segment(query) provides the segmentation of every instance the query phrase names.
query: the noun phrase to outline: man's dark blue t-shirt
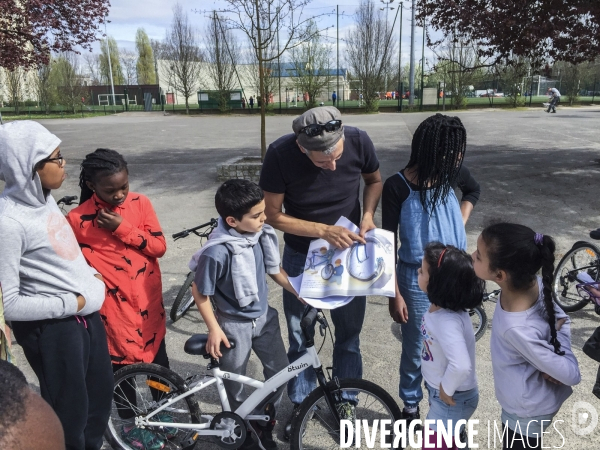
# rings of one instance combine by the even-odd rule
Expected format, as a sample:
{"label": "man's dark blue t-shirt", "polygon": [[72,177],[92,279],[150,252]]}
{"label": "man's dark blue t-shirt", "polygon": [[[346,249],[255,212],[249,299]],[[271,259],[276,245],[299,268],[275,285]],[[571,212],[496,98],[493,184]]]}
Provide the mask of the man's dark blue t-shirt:
{"label": "man's dark blue t-shirt", "polygon": [[[283,205],[285,214],[303,220],[332,225],[343,215],[358,226],[361,219],[361,210],[359,196],[361,174],[369,174],[379,170],[379,164],[372,141],[365,132],[354,127],[344,126],[345,141],[342,156],[336,163],[336,171],[318,168],[297,146],[295,134],[284,135],[270,145],[264,160],[259,184],[264,191],[284,195]],[[307,254],[310,242],[317,237],[303,237],[285,233],[284,242],[296,251]]]}

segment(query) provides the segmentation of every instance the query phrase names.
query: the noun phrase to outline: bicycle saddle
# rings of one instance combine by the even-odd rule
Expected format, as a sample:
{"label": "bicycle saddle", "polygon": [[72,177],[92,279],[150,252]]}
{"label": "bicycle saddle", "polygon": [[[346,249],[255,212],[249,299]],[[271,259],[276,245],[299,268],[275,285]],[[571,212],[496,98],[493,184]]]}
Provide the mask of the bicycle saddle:
{"label": "bicycle saddle", "polygon": [[[199,355],[203,356],[208,355],[206,348],[206,344],[208,340],[208,334],[194,334],[187,340],[184,347],[184,351],[189,354],[194,355]],[[222,345],[220,349],[222,353],[223,352],[235,348],[235,341],[228,337],[229,342],[231,346],[229,349],[223,345]]]}

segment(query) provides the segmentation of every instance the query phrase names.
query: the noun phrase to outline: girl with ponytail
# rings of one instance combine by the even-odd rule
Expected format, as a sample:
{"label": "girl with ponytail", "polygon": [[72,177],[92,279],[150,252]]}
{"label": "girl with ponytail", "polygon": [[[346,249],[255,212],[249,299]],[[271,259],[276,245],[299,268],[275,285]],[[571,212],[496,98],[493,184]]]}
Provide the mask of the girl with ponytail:
{"label": "girl with ponytail", "polygon": [[[563,403],[572,393],[572,386],[578,384],[581,378],[577,360],[571,350],[570,333],[570,319],[552,299],[551,286],[554,270],[554,259],[555,243],[551,237],[540,234],[525,226],[511,223],[498,223],[486,227],[478,238],[477,249],[473,255],[475,273],[482,279],[496,282],[502,288],[493,318],[491,344],[491,352],[496,395],[501,406],[503,427],[508,426],[504,438],[503,449],[542,449],[542,433],[550,424]],[[537,275],[541,268],[541,276]]]}

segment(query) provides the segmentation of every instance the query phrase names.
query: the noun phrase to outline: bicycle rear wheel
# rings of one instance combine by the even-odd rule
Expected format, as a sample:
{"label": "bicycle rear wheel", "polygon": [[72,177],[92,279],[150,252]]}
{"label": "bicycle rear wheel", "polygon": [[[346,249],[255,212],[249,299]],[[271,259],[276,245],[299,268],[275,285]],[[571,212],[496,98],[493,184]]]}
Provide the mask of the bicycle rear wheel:
{"label": "bicycle rear wheel", "polygon": [[580,241],[575,243],[571,249],[563,257],[556,268],[552,287],[554,301],[566,312],[573,312],[582,309],[589,301],[581,297],[578,292],[576,286],[583,283],[576,278],[579,273],[586,272],[593,280],[600,281],[600,250],[593,244],[584,241]]}
{"label": "bicycle rear wheel", "polygon": [[476,341],[477,341],[484,335],[488,325],[488,318],[485,310],[482,304],[468,311],[472,323]]}
{"label": "bicycle rear wheel", "polygon": [[[334,412],[330,410],[325,397],[325,390],[320,387],[313,391],[302,403],[293,419],[290,443],[291,449],[295,450],[304,449],[340,449],[340,425]],[[339,381],[340,387],[332,392],[333,396],[341,400],[338,405],[345,407],[344,418],[350,419],[354,425],[354,419],[365,420],[372,424],[375,419],[391,421],[391,428],[395,421],[401,419],[401,412],[395,401],[383,388],[367,380],[353,379],[344,379]]]}
{"label": "bicycle rear wheel", "polygon": [[186,313],[194,303],[194,299],[191,292],[191,286],[195,276],[195,272],[190,272],[187,277],[184,283],[180,289],[172,306],[170,312],[170,317],[173,322],[175,322],[185,315]]}
{"label": "bicycle rear wheel", "polygon": [[[193,434],[193,430],[181,429],[167,426],[161,427],[136,427],[135,422],[136,417],[143,417],[155,410],[169,399],[177,396],[186,391],[185,381],[174,372],[156,364],[135,364],[124,367],[115,373],[115,384],[111,412],[106,432],[105,437],[114,449],[135,450],[142,448],[162,448],[166,450],[192,449],[196,442],[186,442]],[[200,411],[193,395],[191,395],[170,405],[151,419],[157,422],[174,423],[201,423]],[[161,443],[165,446],[160,447]]]}

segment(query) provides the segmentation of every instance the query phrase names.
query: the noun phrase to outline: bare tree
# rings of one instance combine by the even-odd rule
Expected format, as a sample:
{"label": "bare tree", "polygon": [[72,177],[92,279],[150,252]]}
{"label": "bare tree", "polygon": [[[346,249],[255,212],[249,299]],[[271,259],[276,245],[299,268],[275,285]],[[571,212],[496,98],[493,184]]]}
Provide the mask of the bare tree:
{"label": "bare tree", "polygon": [[231,30],[224,27],[221,18],[214,12],[213,17],[206,29],[204,40],[206,51],[206,61],[208,64],[208,75],[219,93],[219,108],[223,113],[229,109],[230,92],[238,83],[237,70],[237,66],[240,60],[240,47]]}
{"label": "bare tree", "polygon": [[15,114],[20,114],[20,103],[24,100],[25,80],[25,69],[18,67],[11,71],[5,69],[5,80],[9,101],[15,110]]}
{"label": "bare tree", "polygon": [[506,63],[500,63],[495,65],[492,69],[491,73],[501,81],[504,92],[504,96],[507,102],[513,107],[520,107],[525,105],[526,98],[523,94],[524,87],[523,84],[525,78],[531,69],[531,64],[529,59],[521,56],[514,56]]}
{"label": "bare tree", "polygon": [[189,97],[196,93],[200,81],[200,77],[202,56],[198,44],[197,30],[189,23],[188,16],[177,3],[173,8],[173,20],[171,26],[168,30],[166,36],[164,50],[164,69],[170,79],[174,89],[182,95],[185,99],[186,113],[189,114]]}
{"label": "bare tree", "polygon": [[467,92],[474,83],[482,78],[485,63],[480,59],[477,45],[458,37],[450,36],[441,47],[441,51],[437,52],[438,60],[436,67],[436,71],[442,74],[445,84],[445,91],[451,93],[451,106],[456,109],[465,108],[467,104]]}
{"label": "bare tree", "polygon": [[85,68],[89,75],[91,81],[91,85],[99,85],[101,82],[100,59],[100,55],[93,53],[85,53],[83,56],[83,60]]}
{"label": "bare tree", "polygon": [[124,49],[119,52],[120,62],[123,69],[124,80],[126,85],[137,84],[137,55],[132,50]]}
{"label": "bare tree", "polygon": [[[269,98],[269,92],[265,87],[265,80],[271,75],[273,63],[286,51],[312,37],[307,32],[307,23],[315,16],[307,17],[304,13],[304,9],[312,0],[226,0],[228,7],[224,10],[235,18],[228,20],[230,27],[243,31],[250,40],[258,67],[259,86],[259,97],[264,100]],[[261,101],[260,109],[261,113],[261,157],[263,160],[266,153],[266,101]],[[282,42],[277,42],[280,36]],[[274,47],[276,52],[270,52]],[[283,31],[279,37],[279,30]]]}
{"label": "bare tree", "polygon": [[555,73],[560,73],[560,88],[561,94],[566,96],[571,107],[579,98],[580,91],[586,80],[593,71],[594,64],[584,63],[575,64],[568,62],[561,61],[554,64],[553,68],[552,68]]}
{"label": "bare tree", "polygon": [[86,94],[82,76],[76,53],[70,52],[65,52],[58,56],[55,63],[54,68],[55,83],[58,85],[57,90],[59,102],[75,114],[79,105],[81,104],[81,100]]}
{"label": "bare tree", "polygon": [[[244,74],[244,78],[251,80],[251,85],[254,90],[251,94],[255,97],[257,101],[262,101],[260,94],[260,77],[259,66],[255,52],[250,44],[250,46],[243,54],[242,59],[245,63],[241,68],[240,72]],[[277,79],[277,61],[272,61],[265,64],[263,72],[263,90],[267,93],[266,98],[267,100],[266,107],[268,107],[268,99],[270,98],[270,94],[274,91]],[[277,51],[275,43],[274,44],[264,52],[271,55]]]}
{"label": "bare tree", "polygon": [[384,88],[386,74],[392,74],[393,60],[397,59],[394,54],[395,46],[391,39],[391,31],[394,27],[387,27],[384,14],[377,8],[372,0],[362,0],[355,14],[355,26],[346,38],[347,46],[347,59],[349,68],[354,78],[362,81],[362,89],[366,111],[376,111],[378,107],[379,97],[377,93]]}
{"label": "bare tree", "polygon": [[158,60],[164,59],[164,52],[165,44],[158,40],[150,39],[150,45],[152,50],[152,54],[154,62],[154,67],[156,80],[156,84],[160,84],[159,79]]}
{"label": "bare tree", "polygon": [[46,114],[50,114],[50,108],[54,101],[56,94],[56,87],[52,82],[51,76],[53,60],[51,59],[48,65],[40,65],[36,72],[34,80],[34,87],[39,103],[44,109]]}
{"label": "bare tree", "polygon": [[301,92],[308,94],[304,99],[306,108],[312,108],[317,106],[317,98],[324,89],[328,87],[331,80],[329,69],[331,55],[328,47],[322,40],[315,22],[311,21],[308,25],[308,32],[312,37],[301,45],[291,50],[292,80]]}

